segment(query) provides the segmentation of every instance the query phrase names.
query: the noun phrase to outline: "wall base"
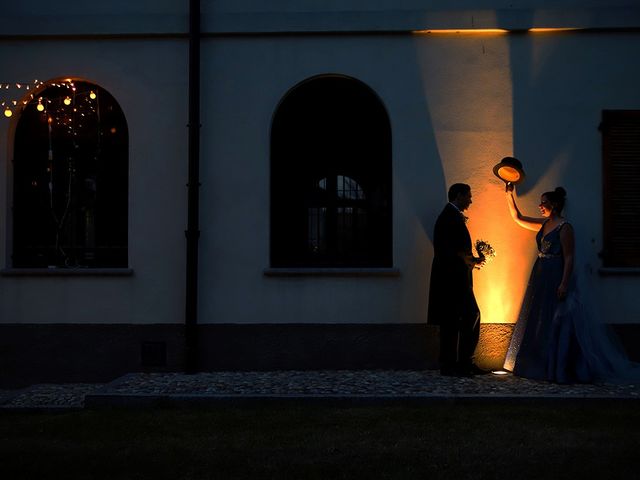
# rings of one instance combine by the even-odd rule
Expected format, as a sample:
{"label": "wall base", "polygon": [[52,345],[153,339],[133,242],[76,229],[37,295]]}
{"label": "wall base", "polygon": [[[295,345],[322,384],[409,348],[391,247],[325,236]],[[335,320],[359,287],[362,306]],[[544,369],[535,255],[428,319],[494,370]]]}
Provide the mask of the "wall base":
{"label": "wall base", "polygon": [[314,324],[310,325],[296,324],[261,324],[257,325],[212,325],[202,326],[200,332],[200,365],[203,370],[259,370],[384,369],[426,369],[437,368],[438,342],[438,331],[436,327],[420,324],[377,325],[365,324]]}
{"label": "wall base", "polygon": [[[438,327],[421,324],[349,325],[327,324],[272,324],[242,325],[199,325],[199,371],[384,369],[417,370],[438,368]],[[107,382],[130,372],[182,372],[185,367],[185,341],[183,325],[14,325],[0,325],[0,388],[18,388],[38,383],[96,383]],[[512,324],[482,324],[481,337],[475,361],[485,369],[501,369],[513,328]],[[633,360],[640,361],[640,325],[615,325],[623,344]]]}
{"label": "wall base", "polygon": [[[15,388],[40,383],[97,383],[108,382],[128,372],[151,371],[180,371],[184,364],[184,327],[180,325],[85,325],[71,324],[37,325],[33,324],[21,325],[0,325],[0,388]],[[161,356],[165,353],[164,363]]]}

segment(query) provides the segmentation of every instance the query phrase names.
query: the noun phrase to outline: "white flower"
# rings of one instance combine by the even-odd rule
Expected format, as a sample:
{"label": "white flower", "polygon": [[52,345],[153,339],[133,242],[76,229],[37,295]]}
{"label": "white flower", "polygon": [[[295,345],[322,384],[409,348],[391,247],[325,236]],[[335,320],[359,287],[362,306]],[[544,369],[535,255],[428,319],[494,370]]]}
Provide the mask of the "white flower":
{"label": "white flower", "polygon": [[483,240],[478,239],[475,243],[475,247],[477,252],[479,256],[484,257],[486,261],[490,260],[496,256],[496,253],[493,247],[487,242]]}

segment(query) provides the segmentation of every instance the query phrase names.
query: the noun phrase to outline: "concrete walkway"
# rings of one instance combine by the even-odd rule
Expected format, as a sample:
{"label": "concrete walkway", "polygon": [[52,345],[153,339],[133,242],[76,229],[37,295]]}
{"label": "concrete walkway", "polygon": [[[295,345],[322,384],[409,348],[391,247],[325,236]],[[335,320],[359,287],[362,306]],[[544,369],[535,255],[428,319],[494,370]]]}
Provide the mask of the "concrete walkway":
{"label": "concrete walkway", "polygon": [[18,390],[0,390],[0,410],[58,410],[122,406],[199,405],[226,403],[236,404],[249,402],[260,403],[271,401],[311,401],[349,404],[391,402],[425,402],[443,400],[479,400],[540,401],[576,399],[603,400],[640,400],[640,385],[588,384],[561,385],[524,379],[509,375],[500,376],[491,374],[467,378],[443,377],[436,371],[286,371],[264,372],[218,372],[189,375],[178,373],[131,373],[106,384],[41,384]]}

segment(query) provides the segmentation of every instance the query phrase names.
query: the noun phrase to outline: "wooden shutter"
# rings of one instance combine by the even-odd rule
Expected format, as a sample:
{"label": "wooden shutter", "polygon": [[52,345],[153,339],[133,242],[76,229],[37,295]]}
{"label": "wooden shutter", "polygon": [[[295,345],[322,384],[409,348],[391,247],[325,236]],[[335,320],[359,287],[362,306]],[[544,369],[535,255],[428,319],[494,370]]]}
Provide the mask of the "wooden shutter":
{"label": "wooden shutter", "polygon": [[604,222],[604,244],[603,259],[605,267],[640,267],[640,110],[604,110],[603,115],[602,132],[603,136]]}

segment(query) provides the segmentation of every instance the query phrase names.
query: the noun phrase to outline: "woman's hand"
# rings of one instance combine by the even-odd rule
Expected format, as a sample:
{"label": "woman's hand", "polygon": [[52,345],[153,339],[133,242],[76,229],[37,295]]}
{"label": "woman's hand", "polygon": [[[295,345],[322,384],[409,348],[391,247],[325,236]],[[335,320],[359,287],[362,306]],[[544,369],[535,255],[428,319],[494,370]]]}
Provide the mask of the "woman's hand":
{"label": "woman's hand", "polygon": [[562,301],[566,298],[567,294],[567,287],[566,285],[563,281],[559,286],[557,290],[557,298]]}

